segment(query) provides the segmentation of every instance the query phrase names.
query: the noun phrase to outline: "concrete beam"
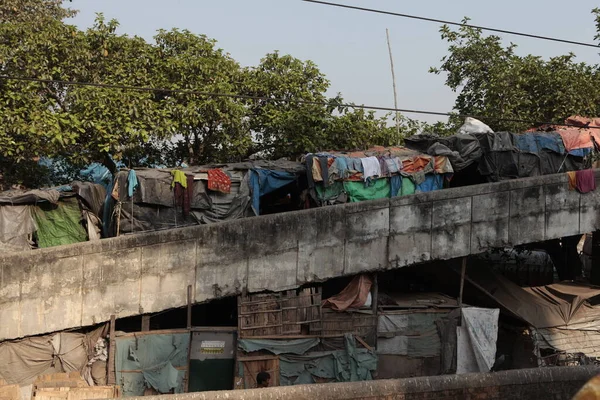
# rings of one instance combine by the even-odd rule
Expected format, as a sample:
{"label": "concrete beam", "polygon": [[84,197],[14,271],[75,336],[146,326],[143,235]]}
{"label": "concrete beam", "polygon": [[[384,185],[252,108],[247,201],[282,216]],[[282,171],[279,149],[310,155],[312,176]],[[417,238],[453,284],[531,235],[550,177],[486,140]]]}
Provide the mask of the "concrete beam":
{"label": "concrete beam", "polygon": [[[600,229],[600,191],[584,195],[568,190],[566,174],[560,174],[418,194],[409,196],[230,221],[222,223],[132,235],[22,253],[0,255],[0,340],[10,339],[107,322],[113,313],[119,318],[155,312],[186,305],[186,289],[191,283],[196,303],[236,294],[245,288],[250,291],[279,291],[338,276],[403,267],[434,260],[447,260],[482,252],[491,247],[511,246],[554,239]],[[600,171],[596,171],[596,179],[600,180]]]}

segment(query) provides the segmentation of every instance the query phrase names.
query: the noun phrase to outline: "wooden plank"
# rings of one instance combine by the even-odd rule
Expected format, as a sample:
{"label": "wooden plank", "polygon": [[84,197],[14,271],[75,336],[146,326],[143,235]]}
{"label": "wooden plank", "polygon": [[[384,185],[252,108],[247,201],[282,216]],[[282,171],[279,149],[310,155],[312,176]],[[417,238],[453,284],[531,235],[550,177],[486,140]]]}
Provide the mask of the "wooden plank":
{"label": "wooden plank", "polygon": [[237,332],[238,328],[239,327],[193,327],[190,329],[194,332],[213,332],[217,333],[222,332]]}
{"label": "wooden plank", "polygon": [[108,368],[107,384],[111,385],[115,385],[116,381],[115,360],[115,352],[116,348],[115,335],[115,330],[116,318],[113,313],[110,320],[109,341]]}
{"label": "wooden plank", "polygon": [[150,331],[150,322],[151,316],[149,315],[142,315],[141,331],[145,332]]}
{"label": "wooden plank", "polygon": [[188,285],[187,290],[187,329],[190,330],[192,326],[192,285]]}
{"label": "wooden plank", "polygon": [[367,349],[370,351],[373,351],[373,348],[366,343],[360,336],[354,335],[355,339]]}
{"label": "wooden plank", "polygon": [[188,333],[190,331],[186,329],[164,329],[162,330],[154,330],[146,332],[132,332],[120,334],[118,337],[136,337],[148,335],[172,334],[184,333]]}
{"label": "wooden plank", "polygon": [[237,359],[238,361],[243,362],[263,361],[267,361],[276,359],[278,357],[270,355],[268,356],[258,356],[238,357]]}

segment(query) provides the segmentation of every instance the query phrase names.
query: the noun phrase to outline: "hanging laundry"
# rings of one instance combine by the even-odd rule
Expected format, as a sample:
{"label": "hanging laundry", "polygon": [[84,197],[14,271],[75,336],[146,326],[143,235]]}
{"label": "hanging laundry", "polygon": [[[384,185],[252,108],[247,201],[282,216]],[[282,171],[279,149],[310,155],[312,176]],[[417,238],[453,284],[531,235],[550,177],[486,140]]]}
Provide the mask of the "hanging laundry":
{"label": "hanging laundry", "polygon": [[577,186],[576,176],[576,172],[574,171],[570,171],[568,172],[567,172],[569,188],[570,191],[576,190]]}
{"label": "hanging laundry", "polygon": [[396,162],[397,158],[385,157],[384,156],[384,160],[387,166],[387,168],[390,174],[398,173],[399,171],[399,165],[397,161]]}
{"label": "hanging laundry", "polygon": [[596,189],[596,184],[594,172],[592,169],[576,171],[576,185],[579,192],[583,194],[588,193]]}
{"label": "hanging laundry", "polygon": [[176,207],[182,207],[183,215],[186,216],[190,214],[191,208],[191,201],[193,197],[194,177],[190,175],[184,175],[185,179],[185,186],[179,181],[175,183],[174,192],[174,198]]}
{"label": "hanging laundry", "polygon": [[379,160],[375,157],[369,157],[365,158],[360,158],[364,170],[363,174],[363,178],[366,182],[370,178],[377,177],[381,176],[381,168]]}
{"label": "hanging laundry", "polygon": [[231,178],[220,169],[213,169],[208,171],[208,189],[211,190],[229,194],[231,191]]}
{"label": "hanging laundry", "polygon": [[328,164],[328,158],[325,156],[319,156],[318,158],[321,170],[321,172],[323,183],[324,186],[327,187],[329,183],[328,170],[329,165]]}
{"label": "hanging laundry", "polygon": [[390,177],[391,192],[390,195],[392,197],[400,196],[402,193],[401,194],[402,182],[402,176],[398,175],[394,175]]}
{"label": "hanging laundry", "polygon": [[135,191],[139,185],[139,182],[136,173],[133,169],[129,171],[128,178],[128,194],[129,198],[132,198]]}
{"label": "hanging laundry", "polygon": [[172,189],[176,187],[176,183],[178,183],[184,188],[188,187],[187,186],[187,180],[186,176],[183,171],[177,170],[172,170],[171,173],[173,176],[173,180],[171,185]]}
{"label": "hanging laundry", "polygon": [[385,159],[382,157],[377,157],[379,161],[380,165],[381,175],[383,177],[389,177],[390,175],[390,171],[387,164]]}

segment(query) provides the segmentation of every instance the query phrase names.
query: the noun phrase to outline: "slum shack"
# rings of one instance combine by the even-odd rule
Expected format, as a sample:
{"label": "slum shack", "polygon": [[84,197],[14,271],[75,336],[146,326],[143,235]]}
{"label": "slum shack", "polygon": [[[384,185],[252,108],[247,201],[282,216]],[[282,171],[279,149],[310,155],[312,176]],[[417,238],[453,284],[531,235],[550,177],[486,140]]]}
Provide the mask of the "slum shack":
{"label": "slum shack", "polygon": [[178,169],[146,169],[124,170],[118,173],[110,190],[111,194],[107,200],[107,207],[112,210],[108,229],[110,237],[123,234],[181,227],[202,224],[207,224],[272,213],[297,210],[303,208],[302,194],[306,189],[305,167],[300,163],[283,160],[276,161],[252,161],[230,164],[219,164]]}
{"label": "slum shack", "polygon": [[[360,381],[373,379],[377,368],[377,356],[373,348],[362,338],[374,332],[374,319],[370,303],[367,308],[367,319],[361,313],[354,317],[348,307],[353,306],[357,311],[365,306],[366,299],[371,296],[371,285],[365,284],[364,278],[356,277],[340,297],[322,300],[322,287],[312,287],[278,293],[263,293],[243,295],[238,298],[238,342],[235,389],[256,388],[256,377],[259,372],[269,372],[272,386],[319,383]],[[344,311],[326,310],[333,304],[343,305]]]}
{"label": "slum shack", "polygon": [[73,182],[70,186],[41,190],[20,191],[20,190],[7,191],[0,193],[0,251],[21,251],[75,243],[91,240],[100,239],[101,217],[105,194],[105,190],[101,185],[85,182]]}
{"label": "slum shack", "polygon": [[304,159],[311,197],[320,205],[337,204],[387,198],[437,190],[444,188],[452,177],[453,169],[451,164],[446,156],[432,156],[402,147],[374,147],[366,151],[348,152],[326,152],[305,155]]}

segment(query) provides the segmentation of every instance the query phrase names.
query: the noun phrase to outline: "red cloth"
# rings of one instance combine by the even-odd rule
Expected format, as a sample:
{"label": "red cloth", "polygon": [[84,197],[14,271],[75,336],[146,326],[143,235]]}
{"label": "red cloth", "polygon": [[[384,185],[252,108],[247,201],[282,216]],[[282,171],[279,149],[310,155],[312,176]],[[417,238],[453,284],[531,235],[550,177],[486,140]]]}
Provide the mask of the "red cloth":
{"label": "red cloth", "polygon": [[218,191],[224,193],[231,193],[231,180],[228,175],[223,172],[222,170],[218,169],[213,169],[208,171],[208,186],[209,190]]}
{"label": "red cloth", "polygon": [[578,191],[583,194],[588,193],[596,189],[596,184],[594,172],[591,168],[586,170],[576,171],[576,183]]}
{"label": "red cloth", "polygon": [[180,183],[176,183],[174,189],[175,205],[182,207],[183,212],[184,216],[190,215],[191,207],[191,201],[193,196],[194,184],[194,177],[190,175],[186,175],[187,188],[183,188],[183,187]]}

